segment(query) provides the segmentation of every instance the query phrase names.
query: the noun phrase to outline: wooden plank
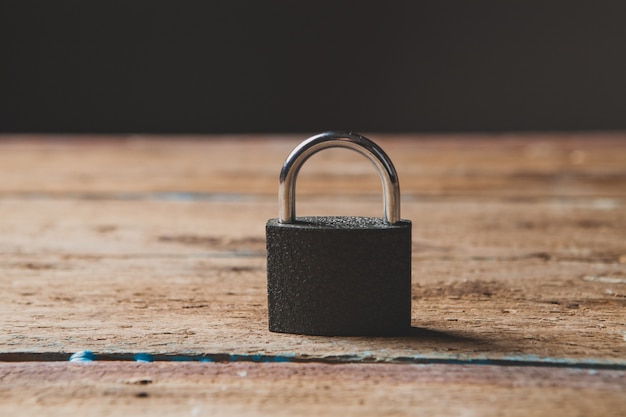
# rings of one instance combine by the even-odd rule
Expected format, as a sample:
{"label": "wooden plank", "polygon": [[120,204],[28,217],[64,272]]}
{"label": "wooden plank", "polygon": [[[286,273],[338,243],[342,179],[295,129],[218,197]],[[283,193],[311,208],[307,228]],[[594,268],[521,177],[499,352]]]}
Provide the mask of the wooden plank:
{"label": "wooden plank", "polygon": [[[401,339],[327,338],[272,334],[267,331],[263,224],[276,213],[275,190],[278,167],[295,142],[293,138],[199,141],[183,141],[105,138],[96,142],[30,139],[21,142],[6,136],[0,144],[0,327],[0,356],[15,358],[35,353],[70,353],[87,348],[99,354],[149,353],[179,355],[273,355],[328,360],[341,357],[372,361],[420,361],[425,359],[494,360],[625,366],[626,336],[624,309],[626,302],[626,211],[626,143],[624,135],[586,136],[538,136],[531,138],[422,138],[416,141],[390,137],[379,139],[397,164],[404,190],[403,214],[414,221],[413,335]],[[374,170],[356,154],[327,152],[314,157],[299,183],[299,214],[370,214],[380,212],[379,187]]]}
{"label": "wooden plank", "polygon": [[[508,225],[522,222],[519,217],[533,219],[546,209],[543,205],[528,205],[480,204],[473,208],[465,207],[463,218],[459,218],[457,204],[410,204],[405,211],[425,214],[420,219],[429,227],[415,227],[413,326],[433,330],[404,339],[385,339],[325,338],[278,335],[267,332],[263,227],[265,215],[274,210],[274,203],[243,205],[236,203],[44,201],[5,200],[0,206],[1,218],[20,215],[21,221],[13,232],[6,224],[1,237],[3,278],[0,302],[3,352],[44,352],[90,350],[106,352],[281,354],[291,353],[324,357],[351,354],[387,360],[399,357],[441,354],[458,356],[499,358],[520,355],[623,360],[624,356],[624,264],[617,258],[623,228],[610,229],[596,240],[585,239],[586,229],[579,226],[582,219],[594,216],[596,209],[557,210],[575,217],[557,230],[569,246],[559,250],[552,249],[554,236],[540,230],[530,234],[527,228],[510,228],[505,235],[485,227],[497,215]],[[619,221],[620,213],[603,209],[604,221]],[[230,218],[235,227],[221,221],[222,215]]]}
{"label": "wooden plank", "polygon": [[[66,195],[73,193],[107,193],[116,195],[135,192],[198,192],[276,195],[278,170],[287,155],[306,135],[266,135],[198,137],[102,136],[45,136],[0,134],[0,194],[50,193]],[[400,174],[404,196],[462,196],[516,199],[603,197],[626,197],[623,185],[626,158],[624,133],[596,134],[468,135],[429,136],[425,135],[371,135],[391,156]],[[378,179],[372,167],[359,155],[347,150],[332,149],[316,155],[302,169],[299,194],[360,194],[379,195]]]}
{"label": "wooden plank", "polygon": [[626,405],[626,374],[622,371],[485,366],[349,364],[345,365],[311,364],[267,364],[145,363],[102,362],[85,364],[63,363],[28,363],[0,364],[0,409],[5,415],[22,416],[43,414],[53,416],[70,414],[95,416],[116,414],[131,415],[214,415],[241,416],[264,415],[281,416],[304,415],[357,415],[362,416],[413,415],[446,416],[452,415],[511,416],[622,416]]}

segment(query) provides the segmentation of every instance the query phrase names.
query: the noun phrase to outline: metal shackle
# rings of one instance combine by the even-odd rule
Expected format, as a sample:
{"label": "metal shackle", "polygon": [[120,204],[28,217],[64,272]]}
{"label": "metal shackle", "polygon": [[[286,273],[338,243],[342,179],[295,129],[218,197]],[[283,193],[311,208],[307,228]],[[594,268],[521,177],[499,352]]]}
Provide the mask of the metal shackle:
{"label": "metal shackle", "polygon": [[384,220],[391,225],[401,221],[400,210],[400,191],[397,173],[393,164],[387,155],[377,144],[362,136],[352,133],[330,131],[311,137],[304,141],[293,150],[286,159],[281,170],[279,181],[279,223],[292,223],[296,220],[295,207],[295,185],[297,176],[304,162],[314,154],[324,149],[337,147],[351,149],[358,152],[368,158],[375,166],[381,179],[383,190]]}

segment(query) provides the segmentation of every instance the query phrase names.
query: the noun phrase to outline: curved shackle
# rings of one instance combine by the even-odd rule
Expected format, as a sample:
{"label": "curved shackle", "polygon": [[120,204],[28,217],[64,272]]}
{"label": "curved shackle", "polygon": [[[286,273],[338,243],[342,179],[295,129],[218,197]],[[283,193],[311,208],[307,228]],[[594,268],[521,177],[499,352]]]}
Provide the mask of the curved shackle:
{"label": "curved shackle", "polygon": [[295,207],[295,185],[297,176],[302,166],[307,159],[316,153],[324,149],[338,147],[352,149],[367,157],[375,166],[381,179],[383,190],[384,219],[387,223],[392,224],[401,221],[400,210],[400,193],[398,177],[395,168],[387,155],[380,147],[370,140],[357,134],[331,131],[314,136],[304,141],[293,150],[285,161],[281,170],[279,181],[279,223],[292,223],[296,220]]}

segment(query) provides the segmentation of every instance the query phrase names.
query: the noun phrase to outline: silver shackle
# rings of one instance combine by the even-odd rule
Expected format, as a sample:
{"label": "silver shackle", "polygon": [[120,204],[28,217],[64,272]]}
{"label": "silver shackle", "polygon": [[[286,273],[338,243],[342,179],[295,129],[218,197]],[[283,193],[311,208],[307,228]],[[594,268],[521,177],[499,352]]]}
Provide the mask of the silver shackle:
{"label": "silver shackle", "polygon": [[367,157],[375,166],[381,179],[383,190],[384,220],[391,225],[401,220],[400,211],[400,193],[398,177],[395,168],[387,155],[380,147],[370,140],[357,134],[331,131],[314,136],[304,141],[291,152],[285,161],[281,170],[279,181],[279,223],[292,223],[296,220],[295,207],[295,185],[297,176],[304,162],[314,154],[324,149],[338,147],[352,149]]}

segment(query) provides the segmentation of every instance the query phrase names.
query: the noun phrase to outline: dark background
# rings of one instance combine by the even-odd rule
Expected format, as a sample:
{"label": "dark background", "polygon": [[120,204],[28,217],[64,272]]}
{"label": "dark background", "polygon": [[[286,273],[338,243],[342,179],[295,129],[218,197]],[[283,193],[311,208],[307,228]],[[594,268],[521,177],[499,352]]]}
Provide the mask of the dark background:
{"label": "dark background", "polygon": [[422,131],[585,130],[626,129],[626,7],[622,1],[399,1],[375,2],[319,1],[129,1],[1,1],[0,7],[0,130],[6,132],[304,132],[338,129],[378,132]]}

